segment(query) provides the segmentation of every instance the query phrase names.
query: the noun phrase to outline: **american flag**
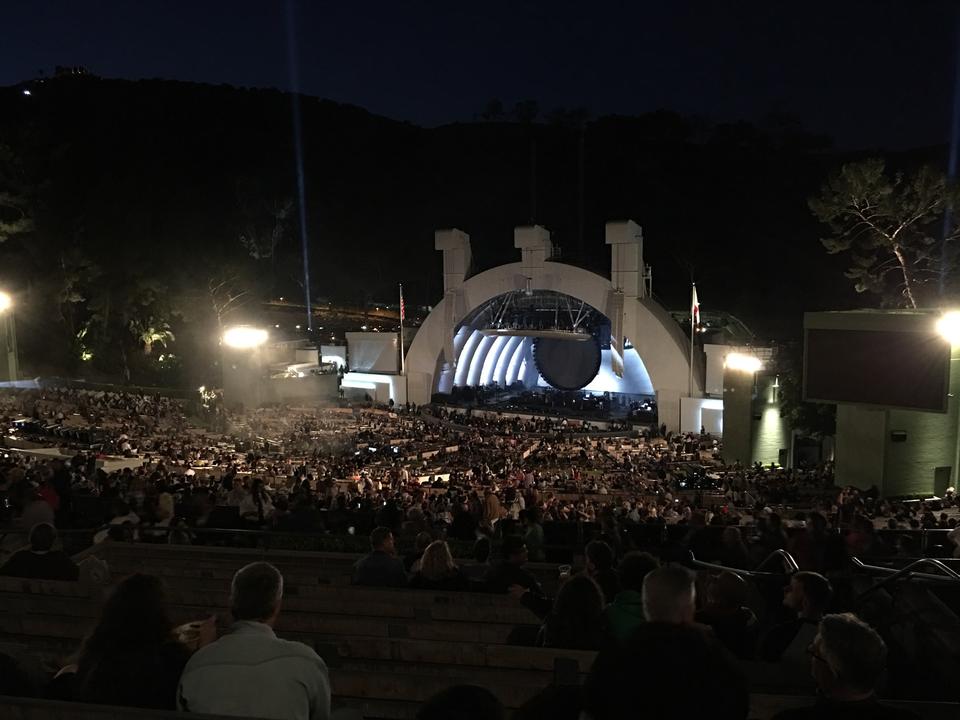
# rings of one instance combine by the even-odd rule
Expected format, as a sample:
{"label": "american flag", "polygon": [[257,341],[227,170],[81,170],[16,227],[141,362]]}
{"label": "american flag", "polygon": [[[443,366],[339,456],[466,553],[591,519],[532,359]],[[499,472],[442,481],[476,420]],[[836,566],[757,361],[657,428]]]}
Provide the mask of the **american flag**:
{"label": "american flag", "polygon": [[692,287],[691,316],[692,322],[694,326],[698,326],[700,323],[700,307],[697,294],[695,282]]}
{"label": "american flag", "polygon": [[400,287],[400,300],[399,309],[401,323],[405,318],[405,304],[402,291],[402,284]]}

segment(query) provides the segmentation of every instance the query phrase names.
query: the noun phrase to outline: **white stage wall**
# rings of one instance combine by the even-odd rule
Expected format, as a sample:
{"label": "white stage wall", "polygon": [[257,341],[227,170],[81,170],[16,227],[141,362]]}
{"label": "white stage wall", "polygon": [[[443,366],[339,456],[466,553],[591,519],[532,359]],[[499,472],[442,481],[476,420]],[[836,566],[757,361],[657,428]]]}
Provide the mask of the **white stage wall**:
{"label": "white stage wall", "polygon": [[346,366],[347,358],[347,346],[321,345],[321,363],[332,363],[336,364],[338,368]]}
{"label": "white stage wall", "polygon": [[680,397],[681,417],[680,432],[684,433],[688,432],[699,433],[702,426],[712,435],[723,435],[723,400],[716,398],[702,398]]}
{"label": "white stage wall", "polygon": [[398,334],[394,333],[364,332],[346,332],[348,367],[353,372],[398,373],[399,367]]}

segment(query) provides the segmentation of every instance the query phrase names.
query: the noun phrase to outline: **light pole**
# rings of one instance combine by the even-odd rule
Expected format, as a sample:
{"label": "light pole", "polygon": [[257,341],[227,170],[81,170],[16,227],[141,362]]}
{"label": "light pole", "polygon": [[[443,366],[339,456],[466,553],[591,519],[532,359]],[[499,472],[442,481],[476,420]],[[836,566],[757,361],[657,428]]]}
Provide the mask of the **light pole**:
{"label": "light pole", "polygon": [[13,310],[13,297],[5,291],[0,290],[0,381],[17,381],[19,377],[15,322]]}
{"label": "light pole", "polygon": [[723,440],[722,447],[724,461],[729,464],[739,461],[747,468],[753,463],[753,394],[756,376],[763,368],[761,361],[755,356],[739,353],[731,353],[725,356],[723,382]]}
{"label": "light pole", "polygon": [[960,329],[960,311],[947,311],[936,321],[936,331],[951,345],[951,353],[948,392],[948,410],[951,411],[952,419],[955,425],[953,463],[951,477],[952,485],[956,487],[960,478],[960,399],[958,395],[960,388],[954,385],[960,378]]}
{"label": "light pole", "polygon": [[224,402],[228,405],[242,405],[251,409],[258,407],[263,400],[263,382],[264,360],[262,354],[263,346],[269,339],[269,333],[265,329],[249,326],[234,326],[225,331],[221,339]]}

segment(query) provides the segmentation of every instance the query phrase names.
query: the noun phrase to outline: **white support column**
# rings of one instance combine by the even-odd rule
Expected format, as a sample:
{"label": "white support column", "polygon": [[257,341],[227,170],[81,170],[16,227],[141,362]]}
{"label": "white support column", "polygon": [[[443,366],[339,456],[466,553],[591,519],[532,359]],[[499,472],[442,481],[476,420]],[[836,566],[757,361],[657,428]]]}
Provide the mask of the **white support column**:
{"label": "white support column", "polygon": [[626,299],[643,298],[647,294],[643,280],[644,270],[642,228],[632,220],[605,223],[605,243],[611,246],[611,281],[615,289],[623,292]]}
{"label": "white support column", "polygon": [[622,378],[624,374],[625,353],[624,332],[625,306],[625,297],[622,291],[612,290],[609,295],[606,314],[611,319],[611,330],[610,339],[611,351],[610,355],[611,363],[611,369],[618,378]]}
{"label": "white support column", "polygon": [[642,254],[642,228],[631,220],[605,223],[605,243],[611,246],[611,282],[613,289],[608,303],[607,314],[611,321],[611,369],[617,377],[623,377],[625,352],[624,329],[629,327],[627,315],[628,309],[632,309],[638,297],[642,298],[645,294],[642,272],[643,261]]}
{"label": "white support column", "polygon": [[552,244],[549,231],[538,225],[516,227],[514,233],[514,246],[521,250],[521,258],[522,270],[526,277],[533,277],[543,270],[545,261],[552,256]]}
{"label": "white support column", "polygon": [[462,286],[469,273],[472,260],[472,255],[469,234],[454,228],[435,231],[435,249],[443,252],[443,267],[445,310],[445,333],[444,354],[445,366],[441,371],[452,371],[455,362],[454,335],[457,324],[461,318]]}
{"label": "white support column", "polygon": [[444,293],[461,286],[469,273],[472,257],[470,239],[468,234],[456,228],[439,230],[435,231],[435,249],[443,252]]}

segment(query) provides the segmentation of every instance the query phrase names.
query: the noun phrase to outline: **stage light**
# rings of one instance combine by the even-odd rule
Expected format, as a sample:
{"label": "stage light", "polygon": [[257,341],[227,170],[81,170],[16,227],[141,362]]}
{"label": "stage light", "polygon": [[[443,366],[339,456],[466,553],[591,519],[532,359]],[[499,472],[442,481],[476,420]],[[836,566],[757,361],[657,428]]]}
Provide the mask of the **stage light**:
{"label": "stage light", "polygon": [[755,356],[739,353],[730,353],[725,358],[724,367],[728,369],[750,373],[758,372],[763,367],[761,361]]}
{"label": "stage light", "polygon": [[229,347],[236,349],[252,349],[258,347],[267,341],[268,337],[268,332],[264,329],[247,326],[238,326],[227,329],[223,336],[223,343]]}
{"label": "stage light", "polygon": [[942,315],[936,323],[936,328],[939,334],[953,346],[960,346],[960,311],[949,311]]}
{"label": "stage light", "polygon": [[13,305],[13,301],[12,296],[7,293],[3,291],[0,291],[0,314],[10,309]]}

